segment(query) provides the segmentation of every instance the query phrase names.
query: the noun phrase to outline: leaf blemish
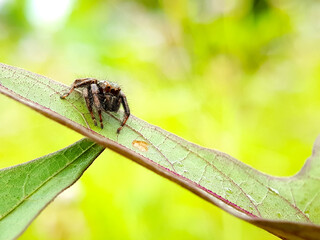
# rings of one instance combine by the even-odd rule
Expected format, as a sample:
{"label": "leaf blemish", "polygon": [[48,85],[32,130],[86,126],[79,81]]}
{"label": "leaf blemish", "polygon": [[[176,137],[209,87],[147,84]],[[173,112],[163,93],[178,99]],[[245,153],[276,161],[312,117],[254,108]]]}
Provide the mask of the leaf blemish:
{"label": "leaf blemish", "polygon": [[148,150],[148,143],[147,143],[143,141],[134,140],[132,143],[132,146],[143,152],[149,151]]}

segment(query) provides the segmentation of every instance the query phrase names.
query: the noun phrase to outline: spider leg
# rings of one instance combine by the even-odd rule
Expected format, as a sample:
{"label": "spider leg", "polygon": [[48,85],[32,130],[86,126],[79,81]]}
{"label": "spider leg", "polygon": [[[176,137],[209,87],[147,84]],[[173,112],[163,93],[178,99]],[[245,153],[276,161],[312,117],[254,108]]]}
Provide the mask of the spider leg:
{"label": "spider leg", "polygon": [[86,85],[95,84],[99,81],[98,80],[93,78],[83,78],[79,79],[76,79],[74,82],[76,88],[79,87]]}
{"label": "spider leg", "polygon": [[92,84],[97,83],[98,80],[93,78],[85,78],[81,79],[76,79],[71,86],[70,91],[60,96],[61,99],[65,99],[67,97],[72,93],[75,88],[84,87],[84,86]]}
{"label": "spider leg", "polygon": [[97,123],[95,117],[93,113],[92,107],[93,103],[92,94],[90,94],[88,88],[84,88],[83,91],[83,96],[85,99],[87,107],[90,113],[95,126],[97,126]]}
{"label": "spider leg", "polygon": [[103,127],[103,122],[101,112],[102,108],[99,98],[99,89],[97,85],[96,84],[92,84],[91,87],[92,94],[93,96],[93,100],[94,104],[97,109],[99,115],[100,121],[100,125],[102,129]]}
{"label": "spider leg", "polygon": [[120,92],[120,97],[122,105],[124,109],[124,119],[122,121],[121,125],[117,130],[117,134],[119,134],[121,130],[126,123],[130,115],[130,111],[126,97],[124,93]]}
{"label": "spider leg", "polygon": [[65,93],[59,97],[62,99],[64,99],[72,93],[75,88],[75,81],[71,86],[71,87],[69,91],[69,92]]}

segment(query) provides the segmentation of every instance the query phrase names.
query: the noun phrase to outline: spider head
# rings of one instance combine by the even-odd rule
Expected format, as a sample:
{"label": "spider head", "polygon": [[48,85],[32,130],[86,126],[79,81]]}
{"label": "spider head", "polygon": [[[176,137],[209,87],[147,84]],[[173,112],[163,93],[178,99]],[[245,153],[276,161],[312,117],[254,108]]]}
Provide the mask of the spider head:
{"label": "spider head", "polygon": [[99,84],[100,87],[102,88],[104,93],[111,93],[113,95],[117,96],[121,90],[120,86],[117,84],[112,82],[104,81],[100,81]]}

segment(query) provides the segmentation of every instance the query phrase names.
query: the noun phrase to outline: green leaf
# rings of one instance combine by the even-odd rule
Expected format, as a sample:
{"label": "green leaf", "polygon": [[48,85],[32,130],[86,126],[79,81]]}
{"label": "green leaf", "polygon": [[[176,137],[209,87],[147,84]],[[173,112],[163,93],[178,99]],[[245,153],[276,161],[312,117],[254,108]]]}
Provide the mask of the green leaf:
{"label": "green leaf", "polygon": [[87,139],[83,139],[68,147],[59,151],[23,164],[0,170],[0,240],[6,240],[13,239],[19,236],[36,216],[60,193],[77,181],[83,173],[99,155],[105,148]]}
{"label": "green leaf", "polygon": [[237,217],[256,225],[278,236],[288,239],[320,239],[320,171],[319,140],[316,142],[312,156],[298,174],[292,177],[284,178],[273,177],[262,173],[244,164],[224,153],[198,146],[157,127],[149,124],[133,116],[129,118],[128,122],[119,135],[115,134],[122,116],[122,112],[115,114],[104,112],[103,116],[105,128],[101,129],[94,126],[81,94],[76,91],[64,100],[59,99],[61,94],[68,91],[69,87],[39,75],[20,69],[2,64],[0,68],[0,92],[77,131],[97,142],[127,157],[186,188],[206,200],[214,204]]}

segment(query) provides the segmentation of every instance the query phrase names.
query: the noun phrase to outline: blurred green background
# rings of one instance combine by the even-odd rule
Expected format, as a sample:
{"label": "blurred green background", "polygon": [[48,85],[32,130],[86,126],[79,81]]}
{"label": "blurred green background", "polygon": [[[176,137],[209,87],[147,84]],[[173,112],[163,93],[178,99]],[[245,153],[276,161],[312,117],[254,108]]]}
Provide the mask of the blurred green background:
{"label": "blurred green background", "polygon": [[[318,94],[320,87],[320,2],[310,0],[145,0],[95,0],[0,0],[0,62],[20,67],[68,84],[78,77],[92,77],[117,81],[126,93],[133,114],[195,143],[225,152],[263,172],[278,176],[289,176],[295,174],[311,154],[312,144],[319,133],[320,101]],[[148,239],[278,239],[267,232],[235,218],[167,180],[110,151],[106,150],[85,173],[81,180],[57,198],[28,228],[20,239],[135,239],[139,240]],[[0,167],[7,167],[36,158],[64,147],[81,138],[78,134],[1,95],[0,100]]]}

